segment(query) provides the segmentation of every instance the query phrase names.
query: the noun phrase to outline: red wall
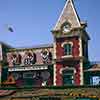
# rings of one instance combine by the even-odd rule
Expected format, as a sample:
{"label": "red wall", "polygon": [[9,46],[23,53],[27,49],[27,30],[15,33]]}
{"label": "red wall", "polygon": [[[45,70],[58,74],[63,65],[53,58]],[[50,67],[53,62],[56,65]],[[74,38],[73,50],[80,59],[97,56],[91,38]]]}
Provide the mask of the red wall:
{"label": "red wall", "polygon": [[74,79],[75,85],[80,85],[80,64],[77,64],[75,67],[76,72],[75,75]]}
{"label": "red wall", "polygon": [[73,44],[72,52],[72,56],[75,57],[79,56],[79,52],[80,54],[79,49],[79,39],[75,37],[76,38],[71,38],[66,40],[66,38],[61,39],[57,40],[56,45],[56,53],[57,59],[60,59],[63,55],[64,57],[64,50],[62,46],[61,47],[62,43],[67,42],[72,42]]}
{"label": "red wall", "polygon": [[[79,49],[80,51],[79,47],[80,49],[79,43],[79,39],[77,37],[73,37],[73,38],[66,39],[66,38],[61,39],[57,39],[56,44],[56,56],[57,58],[55,59],[61,59],[62,56],[64,56],[64,50],[62,46],[61,47],[62,43],[67,42],[72,42],[73,43],[72,52],[72,56],[74,57],[78,57],[80,53]],[[61,80],[63,80],[62,77],[61,73],[60,72],[61,68],[63,68],[63,64],[60,62],[61,63],[56,63],[56,85],[59,86],[63,85],[63,82],[62,84],[63,81]],[[74,79],[75,85],[80,85],[80,64],[76,64],[78,65],[72,66],[74,67],[76,71]]]}
{"label": "red wall", "polygon": [[62,79],[62,76],[60,72],[61,72],[61,68],[63,67],[62,64],[58,63],[56,65],[56,85],[58,86],[62,86],[63,85],[62,81],[63,83]]}

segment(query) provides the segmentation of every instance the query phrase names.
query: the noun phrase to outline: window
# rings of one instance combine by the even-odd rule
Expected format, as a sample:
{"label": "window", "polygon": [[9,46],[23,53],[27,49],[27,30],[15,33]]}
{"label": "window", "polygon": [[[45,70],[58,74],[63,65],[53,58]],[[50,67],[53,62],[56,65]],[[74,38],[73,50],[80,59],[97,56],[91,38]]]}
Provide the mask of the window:
{"label": "window", "polygon": [[23,77],[26,78],[33,78],[33,73],[31,72],[27,72],[23,74]]}
{"label": "window", "polygon": [[73,76],[74,72],[73,70],[64,70],[63,73],[63,85],[73,85],[74,83],[74,74]]}
{"label": "window", "polygon": [[72,45],[69,43],[67,43],[63,45],[64,51],[64,55],[72,55]]}

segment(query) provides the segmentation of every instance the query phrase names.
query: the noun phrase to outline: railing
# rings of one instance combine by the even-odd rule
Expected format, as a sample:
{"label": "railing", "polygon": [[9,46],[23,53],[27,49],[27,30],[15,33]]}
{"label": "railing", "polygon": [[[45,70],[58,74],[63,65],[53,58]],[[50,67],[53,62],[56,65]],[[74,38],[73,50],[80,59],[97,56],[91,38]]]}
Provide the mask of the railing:
{"label": "railing", "polygon": [[21,89],[26,89],[24,90],[31,89],[29,90],[33,89],[31,90],[36,89],[66,89],[71,88],[69,89],[73,88],[72,89],[85,88],[96,88],[100,89],[100,85],[87,85],[77,86],[73,85],[65,86],[38,86],[26,85],[18,87],[15,85],[8,85],[4,86],[6,85],[1,85],[0,88],[0,90],[5,89],[3,90],[9,89],[7,90],[11,89],[9,90],[14,89],[12,90]]}
{"label": "railing", "polygon": [[[90,98],[100,98],[100,86],[63,86],[59,87],[55,86],[50,86],[52,87],[28,87],[12,88],[0,88],[0,90],[13,90],[17,92],[14,94],[14,98],[15,96],[15,95],[19,97],[19,96],[24,97],[30,97],[28,96],[39,97],[50,96],[50,97],[54,96],[67,97],[65,98],[70,97],[76,97],[74,98],[78,97],[82,97],[86,98],[84,97]],[[60,99],[63,100],[68,100],[66,99]],[[73,98],[72,100],[74,100]],[[96,100],[94,99],[92,99],[94,100]],[[97,100],[99,99],[96,99]]]}

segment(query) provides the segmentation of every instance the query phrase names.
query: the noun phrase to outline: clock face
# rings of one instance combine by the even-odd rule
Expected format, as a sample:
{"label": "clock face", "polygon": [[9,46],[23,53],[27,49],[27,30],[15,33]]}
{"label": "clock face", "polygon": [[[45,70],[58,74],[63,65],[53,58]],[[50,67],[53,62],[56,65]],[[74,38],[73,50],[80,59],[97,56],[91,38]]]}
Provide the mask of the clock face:
{"label": "clock face", "polygon": [[70,25],[67,23],[63,25],[62,29],[64,33],[67,32],[69,32],[70,28]]}

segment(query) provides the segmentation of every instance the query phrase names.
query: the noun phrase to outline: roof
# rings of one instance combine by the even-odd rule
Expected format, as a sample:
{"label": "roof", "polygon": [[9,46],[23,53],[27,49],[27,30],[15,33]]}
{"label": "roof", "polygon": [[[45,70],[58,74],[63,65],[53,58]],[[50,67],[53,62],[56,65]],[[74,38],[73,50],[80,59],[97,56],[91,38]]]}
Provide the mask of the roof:
{"label": "roof", "polygon": [[[29,47],[27,46],[26,48],[44,48],[53,47],[53,44],[39,44],[41,45],[36,45]],[[23,49],[26,47],[18,47],[18,49]]]}
{"label": "roof", "polygon": [[100,64],[95,64],[89,69],[85,70],[85,72],[89,72],[100,71]]}
{"label": "roof", "polygon": [[80,27],[81,26],[80,21],[80,19],[75,8],[73,0],[67,0],[67,1],[63,9],[57,22],[53,30],[56,31],[56,30],[60,30],[62,24],[67,21],[73,26],[71,27]]}
{"label": "roof", "polygon": [[40,44],[42,45],[37,45],[29,47],[28,46],[26,47],[20,47],[16,48],[12,48],[8,51],[14,51],[19,50],[17,51],[24,50],[28,49],[26,50],[35,49],[48,48],[53,48],[53,44]]}
{"label": "roof", "polygon": [[13,47],[8,44],[1,41],[0,40],[0,44],[8,47],[8,48],[12,48]]}

